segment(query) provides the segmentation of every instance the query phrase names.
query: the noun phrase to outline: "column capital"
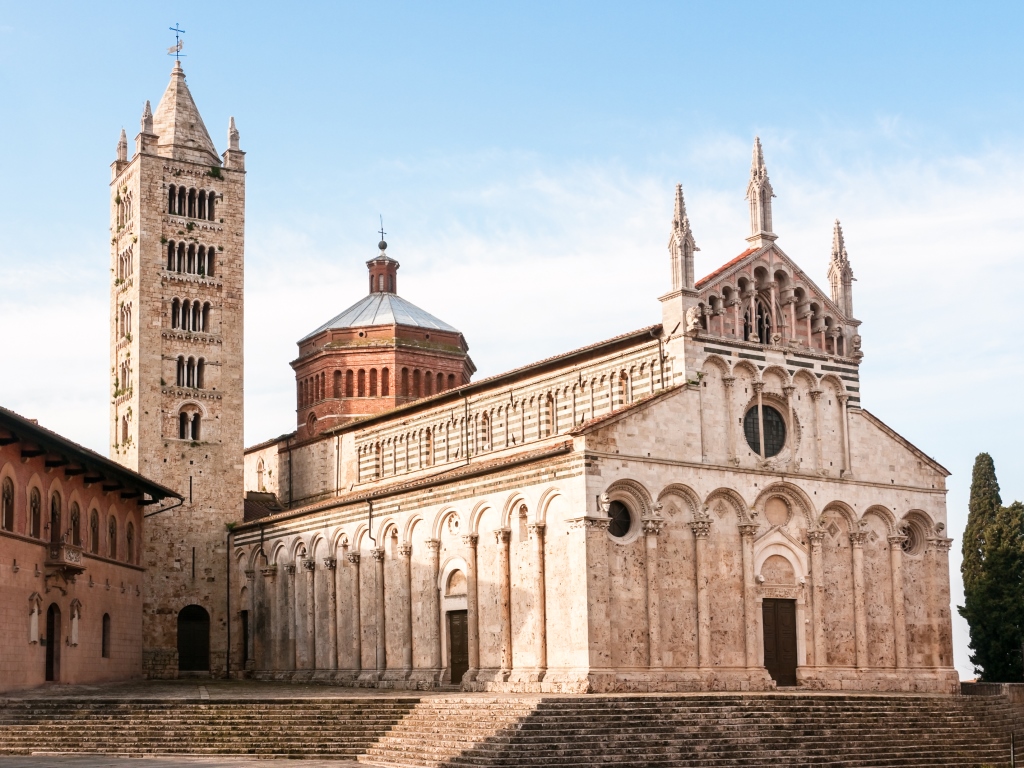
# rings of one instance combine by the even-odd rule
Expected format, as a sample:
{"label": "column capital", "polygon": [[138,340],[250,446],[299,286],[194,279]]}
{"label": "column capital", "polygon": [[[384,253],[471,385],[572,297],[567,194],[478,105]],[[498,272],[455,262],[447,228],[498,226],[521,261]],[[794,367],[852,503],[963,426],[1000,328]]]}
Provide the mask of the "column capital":
{"label": "column capital", "polygon": [[953,539],[940,537],[938,538],[930,539],[929,542],[933,545],[937,552],[944,553],[948,553],[953,542]]}
{"label": "column capital", "polygon": [[428,539],[425,543],[428,550],[432,552],[438,552],[440,548],[441,544],[440,539]]}
{"label": "column capital", "polygon": [[382,562],[385,557],[385,550],[382,548],[377,548],[370,551],[375,561]]}
{"label": "column capital", "polygon": [[289,563],[284,566],[286,573],[290,575],[294,575],[296,571],[296,567],[293,563]]}
{"label": "column capital", "polygon": [[843,404],[846,404],[849,399],[850,395],[844,393],[842,394],[837,395],[837,399]]}
{"label": "column capital", "polygon": [[819,400],[823,393],[823,390],[817,389],[813,389],[808,392],[813,401]]}
{"label": "column capital", "polygon": [[722,377],[722,381],[726,388],[732,388],[736,381],[736,377],[732,375]]}
{"label": "column capital", "polygon": [[595,530],[607,530],[610,525],[611,519],[606,517],[583,516],[583,517],[574,518],[567,520],[570,530],[580,529]]}
{"label": "column capital", "polygon": [[333,557],[325,557],[323,561],[325,569],[330,570],[335,570],[337,563],[337,559]]}
{"label": "column capital", "polygon": [[665,523],[663,519],[652,518],[641,520],[643,531],[646,536],[657,536],[661,533]]}
{"label": "column capital", "polygon": [[791,385],[786,385],[782,388],[784,395],[788,398],[790,398],[795,390],[795,386]]}
{"label": "column capital", "polygon": [[863,531],[856,531],[849,534],[852,546],[856,548],[862,548],[867,538],[867,532]]}
{"label": "column capital", "polygon": [[412,546],[408,544],[403,544],[398,547],[398,551],[399,555],[406,558],[411,557],[412,553]]}
{"label": "column capital", "polygon": [[261,569],[261,573],[265,578],[272,579],[276,576],[277,570],[277,565],[272,565]]}
{"label": "column capital", "polygon": [[765,383],[756,381],[751,384],[753,391],[757,394],[761,393]]}
{"label": "column capital", "polygon": [[312,558],[302,559],[302,566],[305,570],[310,571],[314,571],[316,567],[316,560]]}
{"label": "column capital", "polygon": [[751,538],[756,534],[760,527],[758,523],[743,523],[738,526],[742,538]]}
{"label": "column capital", "polygon": [[527,526],[528,533],[531,538],[536,537],[543,537],[546,527],[545,523],[529,523]]}
{"label": "column capital", "polygon": [[896,534],[888,536],[888,543],[893,547],[902,550],[902,548],[908,539],[907,535],[901,534]]}
{"label": "column capital", "polygon": [[462,536],[462,543],[467,546],[473,549],[476,549],[479,538],[478,534],[466,534]]}
{"label": "column capital", "polygon": [[358,565],[360,561],[361,557],[360,552],[353,552],[346,555],[348,562]]}
{"label": "column capital", "polygon": [[245,578],[250,581],[254,580],[255,576],[255,570],[251,569],[245,569]]}
{"label": "column capital", "polygon": [[511,529],[501,528],[503,529],[497,529],[494,531],[496,542],[506,544],[510,542],[511,536]]}
{"label": "column capital", "polygon": [[711,521],[708,519],[699,519],[690,523],[691,530],[693,531],[695,537],[699,539],[707,538],[709,536],[711,528]]}
{"label": "column capital", "polygon": [[815,529],[813,530],[809,530],[807,534],[812,547],[819,547],[822,545],[825,535],[825,531],[820,529]]}

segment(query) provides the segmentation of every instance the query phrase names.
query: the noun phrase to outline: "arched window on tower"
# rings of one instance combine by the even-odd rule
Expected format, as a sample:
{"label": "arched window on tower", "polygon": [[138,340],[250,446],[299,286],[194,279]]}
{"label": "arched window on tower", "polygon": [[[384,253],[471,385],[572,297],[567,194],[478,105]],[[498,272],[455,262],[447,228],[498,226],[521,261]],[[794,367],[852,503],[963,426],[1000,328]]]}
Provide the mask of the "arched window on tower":
{"label": "arched window on tower", "polygon": [[424,395],[429,396],[433,394],[433,381],[434,383],[433,374],[429,371],[425,371],[423,380],[424,388]]}
{"label": "arched window on tower", "polygon": [[358,382],[357,397],[366,397],[366,373],[364,369],[360,369],[358,372]]}
{"label": "arched window on tower", "polygon": [[13,482],[9,477],[3,479],[2,486],[0,486],[0,526],[3,530],[10,531],[14,531],[14,487]]}
{"label": "arched window on tower", "polygon": [[335,370],[333,374],[333,397],[337,399],[342,397],[342,374],[340,370]]}
{"label": "arched window on tower", "polygon": [[195,413],[192,418],[191,423],[191,438],[193,441],[197,441],[201,439],[201,414]]}
{"label": "arched window on tower", "polygon": [[260,492],[265,492],[265,483],[264,479],[265,471],[265,464],[262,458],[260,458],[257,465],[257,490]]}
{"label": "arched window on tower", "polygon": [[94,509],[91,513],[90,518],[90,537],[89,546],[91,554],[99,554],[99,545],[100,533],[98,512]]}
{"label": "arched window on tower", "polygon": [[187,249],[186,268],[186,273],[192,274],[196,272],[196,248],[194,244],[190,244]]}
{"label": "arched window on tower", "polygon": [[185,360],[183,356],[178,356],[176,363],[176,386],[181,387],[185,386]]}
{"label": "arched window on tower", "polygon": [[130,563],[135,563],[135,539],[133,523],[129,521],[126,526],[125,551],[125,562]]}
{"label": "arched window on tower", "polygon": [[190,326],[192,330],[202,330],[201,321],[201,315],[202,309],[199,301],[192,302],[192,321]]}
{"label": "arched window on tower", "polygon": [[354,370],[348,369],[345,375],[345,397],[350,398],[354,397]]}
{"label": "arched window on tower", "polygon": [[385,397],[390,396],[390,380],[389,369],[385,367],[381,372],[381,396]]}
{"label": "arched window on tower", "polygon": [[129,430],[128,420],[127,415],[123,415],[121,419],[121,443],[122,445],[126,444],[128,440]]}
{"label": "arched window on tower", "polygon": [[201,389],[205,389],[205,360],[201,358],[197,361],[196,374],[196,388]]}
{"label": "arched window on tower", "polygon": [[207,217],[209,221],[215,221],[215,207],[216,193],[212,191],[208,194],[207,201]]}
{"label": "arched window on tower", "polygon": [[176,247],[174,241],[169,241],[167,244],[167,271],[174,271],[176,264]]}
{"label": "arched window on tower", "polygon": [[210,333],[210,318],[211,304],[207,302],[203,304],[201,322],[203,332]]}
{"label": "arched window on tower", "polygon": [[183,440],[188,439],[189,433],[189,418],[187,413],[181,412],[179,415],[179,439]]}
{"label": "arched window on tower", "polygon": [[33,488],[30,493],[29,500],[29,536],[36,538],[41,538],[41,494],[37,488]]}
{"label": "arched window on tower", "polygon": [[384,292],[385,278],[383,274],[378,275],[378,292]]}
{"label": "arched window on tower", "polygon": [[454,374],[449,374],[447,382],[447,389],[453,389],[456,385],[455,378]]}
{"label": "arched window on tower", "polygon": [[394,276],[389,274],[388,279],[388,291],[393,293],[395,289],[394,282]]}
{"label": "arched window on tower", "polygon": [[401,381],[400,396],[405,397],[409,396],[410,392],[409,369],[403,367],[401,371]]}
{"label": "arched window on tower", "polygon": [[70,527],[70,539],[73,546],[81,546],[82,542],[81,537],[81,531],[80,508],[77,502],[71,502],[69,519]]}
{"label": "arched window on tower", "polygon": [[421,397],[421,373],[419,369],[414,369],[413,374],[413,394],[416,398]]}
{"label": "arched window on tower", "polygon": [[194,188],[189,190],[188,195],[188,203],[187,216],[190,218],[195,218],[196,214],[196,191]]}
{"label": "arched window on tower", "polygon": [[371,368],[369,372],[369,397],[377,397],[377,369]]}
{"label": "arched window on tower", "polygon": [[209,277],[213,277],[215,273],[215,251],[213,246],[207,246],[207,253],[206,276]]}
{"label": "arched window on tower", "polygon": [[443,373],[439,372],[436,375],[436,393],[441,393],[444,389],[444,377]]}
{"label": "arched window on tower", "polygon": [[184,216],[186,211],[186,202],[187,190],[183,187],[179,187],[178,190],[176,215]]}
{"label": "arched window on tower", "polygon": [[51,497],[51,503],[49,525],[49,538],[52,543],[56,543],[60,541],[61,535],[61,518],[62,508],[61,497],[58,492],[54,492]]}
{"label": "arched window on tower", "polygon": [[167,213],[173,216],[176,212],[176,208],[177,194],[175,185],[170,185],[168,192],[168,206]]}
{"label": "arched window on tower", "polygon": [[205,190],[200,190],[198,194],[198,198],[197,217],[201,219],[206,219],[206,201],[207,195]]}

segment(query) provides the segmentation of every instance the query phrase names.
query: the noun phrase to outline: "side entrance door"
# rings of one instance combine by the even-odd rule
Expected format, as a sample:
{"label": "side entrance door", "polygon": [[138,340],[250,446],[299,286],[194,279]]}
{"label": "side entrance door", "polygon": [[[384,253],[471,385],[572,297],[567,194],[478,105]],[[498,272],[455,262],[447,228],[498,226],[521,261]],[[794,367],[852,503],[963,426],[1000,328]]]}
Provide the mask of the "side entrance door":
{"label": "side entrance door", "polygon": [[49,606],[47,613],[46,632],[45,681],[60,681],[60,656],[62,636],[61,621],[61,613],[58,604],[54,603]]}
{"label": "side entrance door", "polygon": [[468,643],[468,626],[467,611],[452,611],[447,613],[448,623],[449,667],[451,671],[451,684],[456,685],[461,684],[462,678],[469,666]]}
{"label": "side entrance door", "polygon": [[762,615],[765,667],[778,686],[795,686],[797,682],[796,677],[797,655],[796,614],[795,600],[785,599],[763,599]]}

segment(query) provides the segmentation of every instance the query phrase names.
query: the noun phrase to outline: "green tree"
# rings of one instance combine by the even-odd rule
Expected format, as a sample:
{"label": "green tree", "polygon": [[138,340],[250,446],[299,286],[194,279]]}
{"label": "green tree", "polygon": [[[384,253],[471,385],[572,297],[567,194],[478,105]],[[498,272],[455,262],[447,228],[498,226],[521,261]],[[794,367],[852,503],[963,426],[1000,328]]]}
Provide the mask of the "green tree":
{"label": "green tree", "polygon": [[965,590],[965,604],[958,609],[970,626],[972,661],[982,680],[993,682],[1011,682],[1024,680],[1024,505],[1016,502],[1006,507],[1002,506],[993,462],[989,454],[977,456],[973,472],[968,522],[964,537],[962,570]]}

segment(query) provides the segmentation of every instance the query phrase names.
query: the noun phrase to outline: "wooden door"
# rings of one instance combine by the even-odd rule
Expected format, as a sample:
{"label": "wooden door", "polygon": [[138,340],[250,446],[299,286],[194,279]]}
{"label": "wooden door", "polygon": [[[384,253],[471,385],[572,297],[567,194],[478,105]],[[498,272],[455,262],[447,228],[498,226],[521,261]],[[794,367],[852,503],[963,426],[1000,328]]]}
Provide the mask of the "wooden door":
{"label": "wooden door", "polygon": [[779,686],[796,686],[797,648],[796,621],[796,601],[787,599],[764,599],[762,605],[763,634],[764,642],[764,664],[769,673]]}
{"label": "wooden door", "polygon": [[191,671],[196,672],[209,670],[210,620],[209,614],[203,607],[196,605],[188,605],[179,612],[177,626],[178,631],[177,640],[179,671]]}
{"label": "wooden door", "polygon": [[466,611],[452,611],[447,614],[448,622],[449,668],[451,672],[450,680],[453,685],[461,685],[462,678],[469,666],[468,620]]}
{"label": "wooden door", "polygon": [[46,631],[45,680],[56,682],[60,680],[60,654],[62,638],[61,621],[61,613],[59,607],[54,603],[49,606],[47,613]]}

